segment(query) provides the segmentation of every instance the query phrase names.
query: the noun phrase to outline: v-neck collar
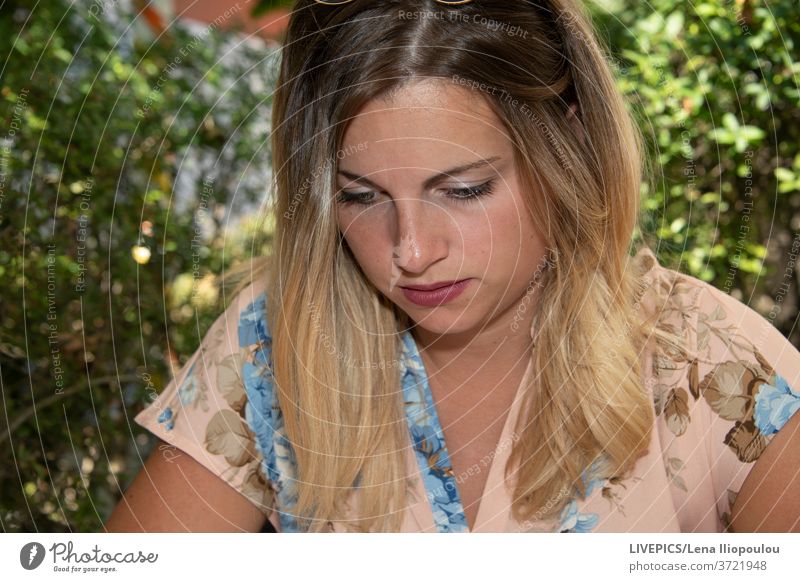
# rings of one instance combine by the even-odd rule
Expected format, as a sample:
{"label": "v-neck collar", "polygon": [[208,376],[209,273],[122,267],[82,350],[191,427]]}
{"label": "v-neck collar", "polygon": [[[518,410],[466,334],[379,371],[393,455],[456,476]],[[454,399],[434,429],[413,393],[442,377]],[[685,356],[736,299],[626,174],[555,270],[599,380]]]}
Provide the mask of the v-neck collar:
{"label": "v-neck collar", "polygon": [[512,448],[511,433],[519,412],[522,389],[526,384],[532,365],[530,361],[517,389],[491,460],[472,531],[469,527],[452,465],[425,368],[416,343],[410,331],[405,331],[401,334],[402,352],[399,363],[407,423],[431,514],[426,513],[426,504],[416,503],[412,508],[421,525],[433,520],[433,524],[440,533],[455,532],[504,531],[510,512],[508,498],[496,489],[505,486],[504,469]]}
{"label": "v-neck collar", "polygon": [[[276,505],[280,510],[281,531],[300,531],[292,508],[296,502],[296,462],[291,444],[286,436],[282,413],[273,386],[271,336],[265,316],[266,294],[262,292],[254,298],[240,314],[238,325],[239,346],[252,354],[243,360],[242,379],[248,398],[245,410],[247,423],[256,435],[256,447],[264,457],[264,469],[276,493]],[[398,364],[405,404],[405,413],[421,478],[416,493],[421,489],[426,500],[411,505],[411,512],[422,532],[434,527],[441,532],[469,532],[468,526],[457,484],[423,363],[414,339],[409,330],[401,333],[402,352]],[[511,517],[511,489],[501,490],[506,485],[504,472],[512,447],[511,436],[520,412],[523,389],[529,382],[532,366],[529,362],[511,405],[495,450],[481,496],[473,532],[505,531]],[[590,532],[596,525],[598,516],[593,513],[580,513],[577,501],[573,499],[561,512],[558,531]],[[587,497],[591,491],[603,485],[602,464],[594,463],[582,475]],[[159,422],[168,422],[166,429],[170,431],[172,408],[167,408],[159,418]],[[414,461],[409,451],[408,462]]]}

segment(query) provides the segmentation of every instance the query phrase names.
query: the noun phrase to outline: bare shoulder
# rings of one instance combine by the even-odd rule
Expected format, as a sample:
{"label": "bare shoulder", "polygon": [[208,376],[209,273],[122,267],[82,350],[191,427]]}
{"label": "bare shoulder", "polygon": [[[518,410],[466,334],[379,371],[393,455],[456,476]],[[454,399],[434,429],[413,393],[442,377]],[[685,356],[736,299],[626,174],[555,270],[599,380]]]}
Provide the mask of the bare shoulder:
{"label": "bare shoulder", "polygon": [[105,530],[110,532],[261,532],[267,517],[243,495],[191,457],[177,448],[159,440],[156,446],[143,467],[123,496],[105,525]]}

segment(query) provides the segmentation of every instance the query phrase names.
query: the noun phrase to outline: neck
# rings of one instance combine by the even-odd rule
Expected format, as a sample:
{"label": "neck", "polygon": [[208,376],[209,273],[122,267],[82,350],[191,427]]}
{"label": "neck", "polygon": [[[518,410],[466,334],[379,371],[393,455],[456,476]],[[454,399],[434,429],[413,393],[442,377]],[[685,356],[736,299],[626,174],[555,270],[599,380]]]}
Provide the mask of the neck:
{"label": "neck", "polygon": [[530,353],[533,343],[530,330],[534,311],[530,307],[520,314],[515,305],[488,324],[477,329],[453,334],[435,334],[416,326],[413,331],[432,387],[438,385],[443,392],[461,391],[466,387],[475,386],[484,392],[500,386],[516,387],[530,360]]}

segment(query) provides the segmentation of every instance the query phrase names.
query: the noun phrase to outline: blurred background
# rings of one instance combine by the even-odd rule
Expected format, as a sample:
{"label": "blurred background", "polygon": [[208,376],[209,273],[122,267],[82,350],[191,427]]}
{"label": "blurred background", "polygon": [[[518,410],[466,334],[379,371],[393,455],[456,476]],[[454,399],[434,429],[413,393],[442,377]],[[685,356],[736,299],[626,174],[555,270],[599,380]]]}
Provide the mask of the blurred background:
{"label": "blurred background", "polygon": [[[153,447],[153,437],[131,422],[198,346],[207,328],[228,303],[216,277],[224,270],[270,248],[271,220],[262,211],[271,175],[269,142],[272,94],[277,74],[278,51],[292,2],[245,0],[85,0],[0,0],[0,457],[0,526],[4,532],[97,532]],[[663,264],[711,283],[757,310],[798,347],[798,271],[793,264],[800,250],[800,104],[798,51],[800,25],[794,1],[704,0],[593,0],[588,3],[619,84],[645,136],[654,177],[641,185],[647,217],[639,236],[649,241]]]}

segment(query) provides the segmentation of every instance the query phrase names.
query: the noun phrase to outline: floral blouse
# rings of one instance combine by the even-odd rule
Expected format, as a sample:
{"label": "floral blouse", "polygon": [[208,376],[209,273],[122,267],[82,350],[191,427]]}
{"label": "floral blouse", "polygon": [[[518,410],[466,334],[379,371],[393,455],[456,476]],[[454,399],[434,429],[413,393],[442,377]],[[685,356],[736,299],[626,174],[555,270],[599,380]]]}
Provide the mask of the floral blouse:
{"label": "floral blouse", "polygon": [[[402,334],[399,372],[404,395],[408,428],[407,468],[416,485],[404,516],[401,532],[727,532],[731,507],[747,475],[776,432],[800,409],[800,353],[775,327],[749,307],[705,282],[662,266],[646,247],[635,257],[647,267],[648,288],[638,305],[658,320],[659,327],[678,333],[685,341],[680,348],[658,346],[652,338],[644,355],[644,388],[651,394],[656,416],[648,453],[637,461],[631,474],[623,479],[605,479],[594,465],[585,470],[586,497],[573,497],[557,517],[519,524],[511,515],[512,487],[504,481],[503,470],[511,450],[513,426],[520,412],[521,390],[516,394],[491,461],[474,528],[469,530],[448,451],[417,345],[408,330]],[[295,501],[293,450],[285,434],[282,414],[271,381],[271,337],[266,318],[266,291],[264,282],[254,282],[238,295],[234,304],[214,322],[197,350],[154,402],[135,417],[134,421],[198,461],[261,509],[278,533],[299,531],[291,509]],[[344,527],[333,521],[329,531],[344,531]],[[531,372],[529,363],[523,384]]]}

